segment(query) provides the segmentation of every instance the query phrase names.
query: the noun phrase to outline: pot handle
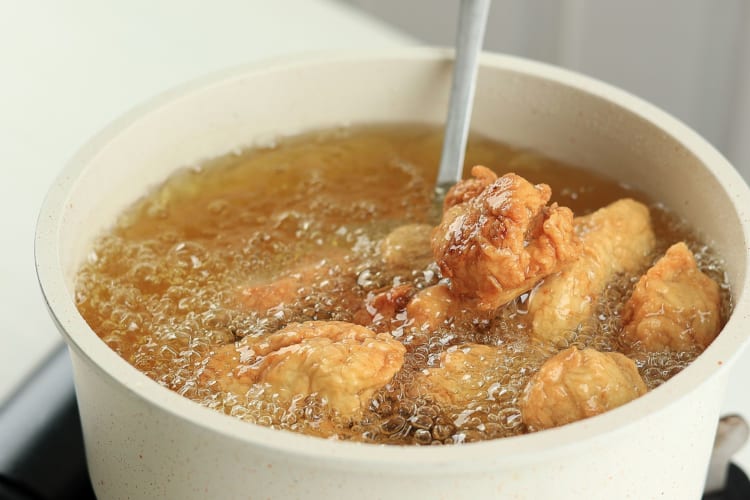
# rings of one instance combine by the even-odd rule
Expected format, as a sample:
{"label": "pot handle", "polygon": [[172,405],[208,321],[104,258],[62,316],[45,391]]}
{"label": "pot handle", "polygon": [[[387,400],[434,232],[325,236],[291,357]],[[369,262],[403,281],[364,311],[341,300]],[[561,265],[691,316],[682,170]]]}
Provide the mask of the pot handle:
{"label": "pot handle", "polygon": [[704,495],[725,490],[730,461],[732,457],[739,449],[743,447],[750,435],[750,427],[741,415],[727,415],[720,418],[717,430],[712,453],[709,464],[706,482],[704,489]]}

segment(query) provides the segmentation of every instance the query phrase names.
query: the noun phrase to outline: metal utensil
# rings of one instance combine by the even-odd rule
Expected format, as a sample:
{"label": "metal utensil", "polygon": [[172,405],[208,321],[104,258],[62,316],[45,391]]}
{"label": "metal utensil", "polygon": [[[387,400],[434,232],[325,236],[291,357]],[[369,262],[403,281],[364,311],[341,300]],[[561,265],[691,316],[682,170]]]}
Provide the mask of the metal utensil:
{"label": "metal utensil", "polygon": [[450,98],[440,163],[435,192],[435,198],[441,202],[448,189],[461,179],[473,101],[475,91],[479,56],[483,41],[489,8],[490,0],[461,0],[456,45],[456,49]]}

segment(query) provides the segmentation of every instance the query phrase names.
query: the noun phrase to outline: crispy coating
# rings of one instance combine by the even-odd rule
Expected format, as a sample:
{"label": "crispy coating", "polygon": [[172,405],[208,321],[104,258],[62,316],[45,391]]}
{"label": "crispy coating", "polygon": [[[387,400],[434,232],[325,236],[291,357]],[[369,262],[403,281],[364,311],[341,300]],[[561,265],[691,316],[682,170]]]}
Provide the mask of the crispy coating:
{"label": "crispy coating", "polygon": [[580,247],[573,231],[573,214],[568,208],[555,205],[547,206],[551,193],[550,187],[544,184],[534,185],[510,172],[486,186],[479,194],[449,208],[443,215],[442,222],[433,232],[432,247],[434,257],[443,275],[451,279],[451,290],[456,296],[475,301],[480,310],[495,309],[530,289],[542,278],[556,272],[579,255]]}
{"label": "crispy coating", "polygon": [[368,312],[372,317],[372,321],[376,323],[395,319],[397,315],[405,309],[410,300],[415,295],[415,290],[411,284],[400,284],[368,297],[366,307]]}
{"label": "crispy coating", "polygon": [[698,269],[694,256],[684,243],[680,242],[670,247],[662,258],[641,277],[623,311],[623,335],[628,343],[637,343],[643,349],[649,351],[685,351],[696,348],[705,349],[717,335],[720,329],[720,294],[718,285]]}
{"label": "crispy coating", "polygon": [[471,171],[473,178],[461,180],[449,189],[444,199],[443,210],[446,211],[451,207],[467,201],[477,196],[488,186],[497,180],[497,176],[491,169],[478,165],[473,167]]}
{"label": "crispy coating", "polygon": [[547,360],[538,373],[533,376],[526,387],[520,403],[524,423],[532,430],[540,430],[559,426],[599,414],[622,405],[646,393],[647,388],[634,362],[622,354],[611,352],[604,353],[591,349],[579,350],[575,347],[570,347]]}
{"label": "crispy coating", "polygon": [[432,256],[430,244],[433,227],[427,224],[408,224],[396,228],[383,239],[380,246],[381,258],[387,267],[398,270],[422,269],[432,262]]}
{"label": "crispy coating", "polygon": [[254,383],[267,384],[279,396],[279,400],[289,403],[295,397],[316,394],[341,415],[352,418],[360,414],[367,406],[374,392],[388,383],[403,365],[405,348],[388,333],[377,334],[359,325],[335,321],[311,321],[302,323],[293,323],[270,335],[258,337],[246,337],[237,343],[220,347],[210,358],[202,375],[204,382],[215,379],[221,389],[243,396]]}
{"label": "crispy coating", "polygon": [[290,271],[276,279],[241,287],[238,296],[239,301],[244,309],[265,313],[269,309],[296,302],[299,298],[301,291],[305,288],[328,277],[334,268],[343,262],[344,254],[340,251],[331,251],[331,255],[324,258],[310,259],[296,266]]}
{"label": "crispy coating", "polygon": [[406,306],[407,317],[412,326],[424,331],[434,331],[440,327],[449,324],[461,310],[461,303],[451,292],[448,286],[444,284],[439,284],[425,288],[417,293]]}
{"label": "crispy coating", "polygon": [[[337,300],[333,307],[351,314],[346,319],[361,325],[369,325],[372,319],[366,308],[365,298],[356,293],[356,275],[348,266],[348,254],[344,249],[329,248],[325,250],[326,256],[308,257],[287,272],[277,278],[239,287],[235,297],[240,308],[262,315],[276,314],[281,307],[300,308],[310,293],[318,287],[324,288],[330,292],[337,291]],[[325,314],[314,319],[329,319]]]}
{"label": "crispy coating", "polygon": [[589,215],[576,218],[574,222],[576,231],[582,243],[582,253],[577,260],[559,273],[545,279],[531,294],[529,305],[529,314],[532,321],[532,331],[535,338],[546,341],[556,341],[564,337],[594,313],[597,301],[607,284],[619,273],[636,273],[647,264],[648,255],[652,252],[655,242],[648,207],[631,199],[621,199]]}
{"label": "crispy coating", "polygon": [[239,301],[245,309],[260,312],[265,312],[270,309],[294,302],[297,298],[299,294],[299,290],[303,288],[306,284],[305,276],[295,273],[276,280],[265,283],[242,287],[240,291]]}
{"label": "crispy coating", "polygon": [[502,374],[503,359],[501,351],[496,347],[477,344],[466,344],[451,347],[440,355],[440,367],[426,369],[417,375],[413,383],[413,391],[426,396],[442,405],[453,406],[464,406],[474,401],[480,401],[492,399],[492,389],[497,386],[497,382]]}

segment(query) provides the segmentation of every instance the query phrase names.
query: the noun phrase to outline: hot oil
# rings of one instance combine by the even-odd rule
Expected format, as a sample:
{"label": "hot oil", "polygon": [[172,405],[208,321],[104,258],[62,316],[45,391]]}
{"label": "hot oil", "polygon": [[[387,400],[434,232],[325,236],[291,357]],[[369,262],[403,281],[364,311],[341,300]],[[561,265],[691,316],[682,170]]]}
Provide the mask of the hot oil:
{"label": "hot oil", "polygon": [[[570,345],[608,351],[619,350],[620,311],[639,276],[619,276],[604,292],[595,316],[558,345],[540,346],[529,343],[525,295],[502,308],[492,317],[479,317],[426,333],[396,323],[380,322],[371,328],[390,332],[407,347],[406,364],[389,385],[378,391],[361,419],[354,422],[336,417],[315,395],[282,404],[270,388],[258,384],[242,397],[219,390],[199,377],[212,351],[245,336],[269,334],[293,321],[318,320],[362,321],[360,304],[369,296],[397,283],[412,283],[417,290],[439,282],[436,265],[399,273],[384,269],[377,252],[381,239],[400,224],[418,222],[436,224],[431,199],[442,134],[437,128],[412,125],[329,130],[285,140],[274,146],[232,154],[178,173],[124,214],[111,232],[101,238],[78,276],[76,300],[80,312],[101,338],[130,363],[161,384],[204,405],[251,422],[327,437],[393,444],[450,444],[526,433],[517,403],[526,383],[548,357]],[[480,137],[471,138],[465,165],[484,164],[501,173],[513,171],[535,183],[544,182],[552,187],[554,200],[581,215],[626,196],[649,203],[657,241],[652,263],[675,241],[685,240],[696,254],[700,268],[722,285],[724,320],[732,306],[720,260],[665,208],[609,179]],[[502,366],[487,375],[488,397],[461,408],[443,408],[426,395],[409,390],[423,369],[439,366],[442,352],[468,342],[497,346]],[[260,311],[249,310],[237,291],[272,281],[325,258],[325,278],[301,287],[298,302]],[[649,388],[654,388],[684,368],[698,353],[640,355],[634,358]]]}

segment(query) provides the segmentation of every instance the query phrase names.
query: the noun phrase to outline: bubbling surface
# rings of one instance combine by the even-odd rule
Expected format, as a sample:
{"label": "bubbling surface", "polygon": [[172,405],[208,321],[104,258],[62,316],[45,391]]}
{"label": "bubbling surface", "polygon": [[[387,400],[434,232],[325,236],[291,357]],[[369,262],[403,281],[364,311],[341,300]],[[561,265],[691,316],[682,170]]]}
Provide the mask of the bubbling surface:
{"label": "bubbling surface", "polygon": [[[222,391],[199,377],[213,350],[249,335],[267,335],[294,321],[323,320],[354,321],[352,310],[341,297],[357,301],[393,285],[408,283],[419,289],[438,283],[440,276],[434,263],[413,271],[389,271],[377,255],[380,242],[394,228],[407,223],[437,223],[440,215],[431,202],[443,131],[429,126],[390,126],[328,130],[283,140],[273,147],[253,149],[212,160],[201,167],[181,170],[125,212],[110,231],[99,238],[77,276],[76,305],[93,330],[124,359],[158,383],[205,406],[252,423],[331,438],[390,444],[440,445],[498,438],[526,433],[518,403],[525,385],[546,359],[569,346],[592,347],[600,351],[624,351],[617,334],[621,329],[620,311],[641,273],[618,276],[600,297],[595,316],[554,346],[532,344],[526,314],[528,293],[502,307],[492,317],[480,317],[445,326],[428,333],[382,321],[369,326],[376,331],[390,331],[407,349],[404,365],[391,382],[376,393],[360,420],[353,422],[339,417],[314,395],[283,404],[268,386],[254,385],[244,397]],[[550,184],[554,200],[581,216],[625,196],[649,204],[657,241],[651,264],[675,241],[685,241],[694,253],[700,269],[722,286],[722,325],[731,311],[731,295],[720,259],[665,207],[638,192],[599,175],[481,137],[470,138],[465,166],[484,164],[501,174],[512,171],[534,182]],[[466,342],[498,346],[506,369],[500,381],[487,374],[488,397],[460,408],[444,407],[408,388],[418,372],[438,365],[441,352]],[[238,287],[268,282],[308,259],[343,253],[348,257],[336,261],[328,279],[301,287],[297,302],[261,311],[249,311],[236,299]],[[650,390],[677,374],[700,352],[631,354]]]}

